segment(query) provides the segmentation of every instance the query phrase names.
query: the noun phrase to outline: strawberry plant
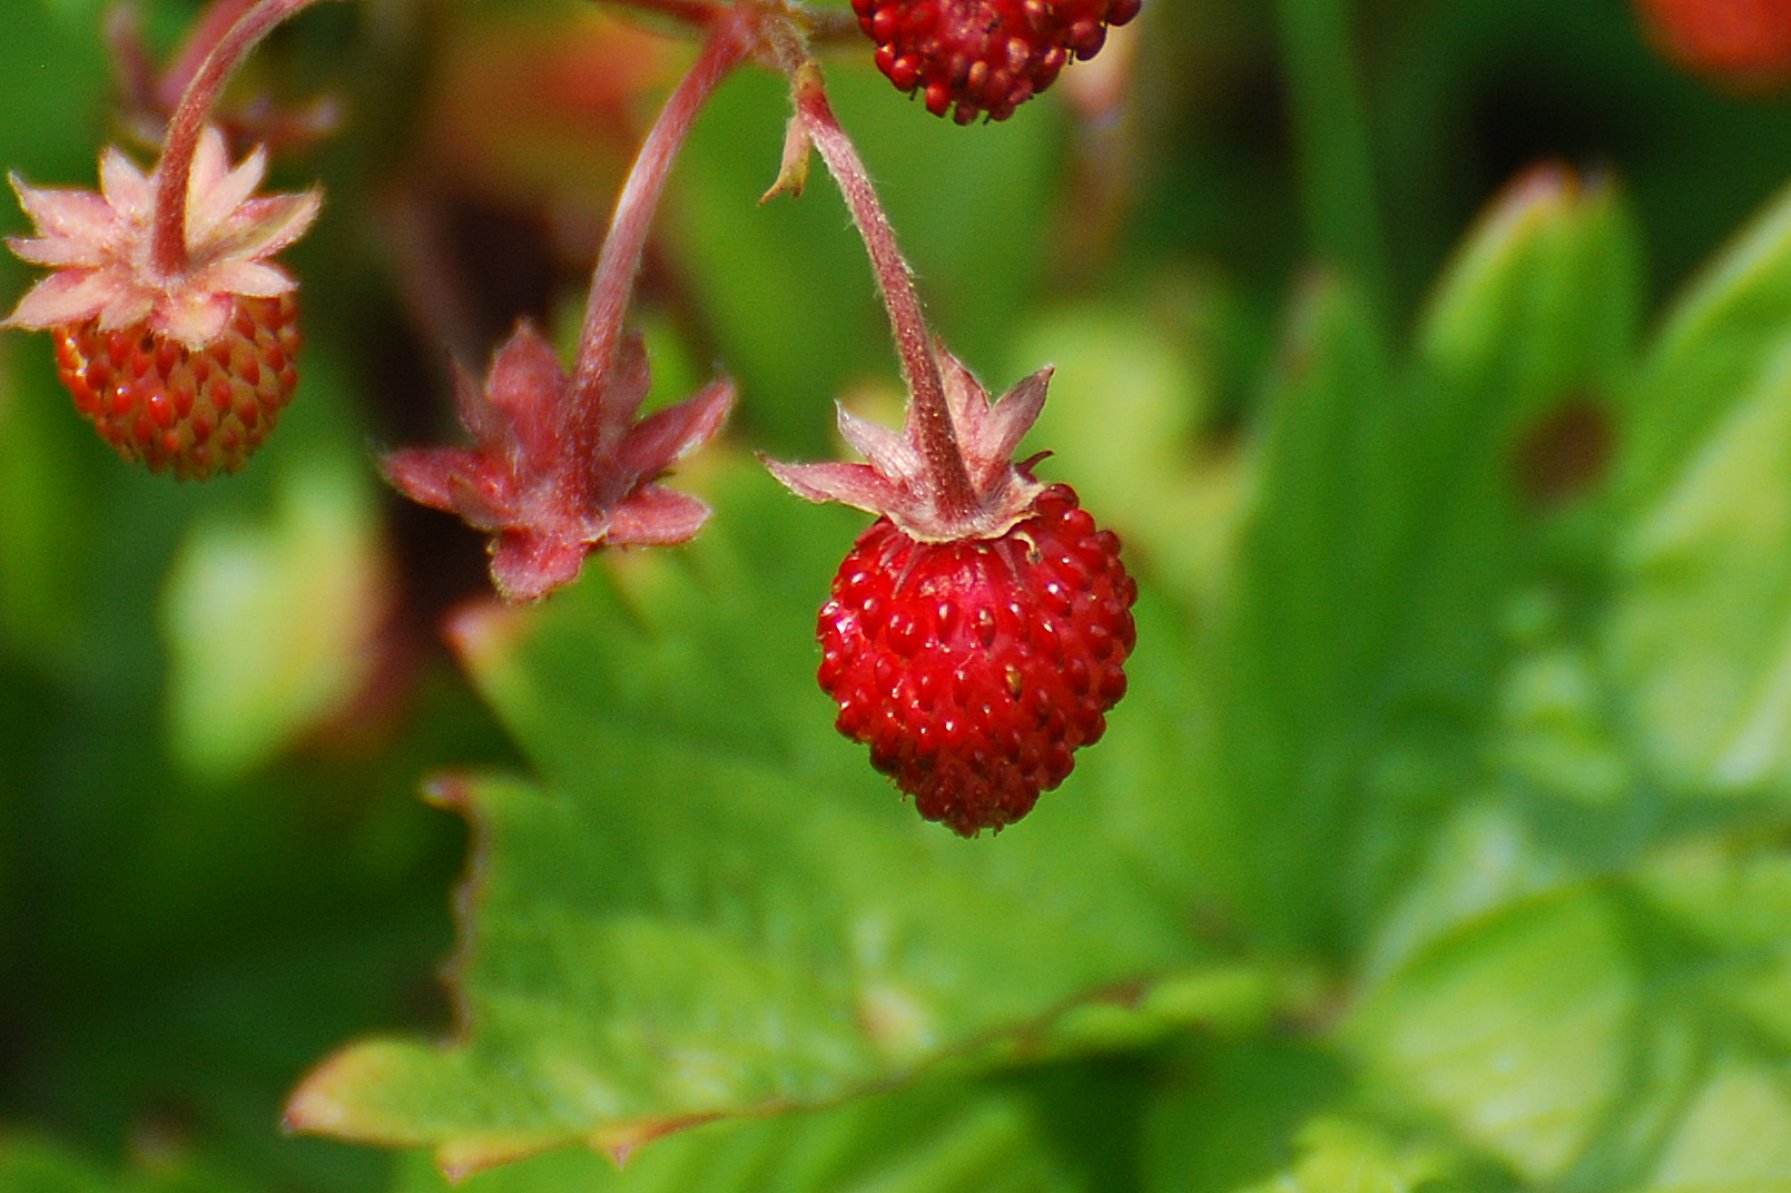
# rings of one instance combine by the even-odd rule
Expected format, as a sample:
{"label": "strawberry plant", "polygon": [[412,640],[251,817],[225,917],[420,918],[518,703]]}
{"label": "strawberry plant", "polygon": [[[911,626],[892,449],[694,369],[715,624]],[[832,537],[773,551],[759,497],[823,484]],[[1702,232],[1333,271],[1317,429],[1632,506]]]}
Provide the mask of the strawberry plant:
{"label": "strawberry plant", "polygon": [[799,6],[782,0],[139,0],[13,0],[0,46],[0,149],[18,196],[0,274],[0,1190],[405,1193],[589,1190],[1743,1190],[1791,1187],[1791,707],[1783,657],[1791,601],[1790,110],[1773,92],[1769,5],[937,2]]}

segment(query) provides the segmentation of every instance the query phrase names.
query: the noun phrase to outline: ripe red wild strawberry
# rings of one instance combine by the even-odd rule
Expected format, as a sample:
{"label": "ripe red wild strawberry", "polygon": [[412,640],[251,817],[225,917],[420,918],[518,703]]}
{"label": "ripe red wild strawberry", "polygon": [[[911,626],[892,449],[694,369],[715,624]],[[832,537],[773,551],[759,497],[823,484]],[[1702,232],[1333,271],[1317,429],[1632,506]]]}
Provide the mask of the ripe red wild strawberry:
{"label": "ripe red wild strawberry", "polygon": [[1126,691],[1123,666],[1136,638],[1130,608],[1137,595],[1112,532],[1098,530],[1068,485],[1043,485],[1011,455],[1042,406],[1049,371],[1036,373],[995,403],[964,367],[941,348],[936,350],[951,420],[976,500],[969,511],[944,511],[927,468],[913,411],[905,437],[840,411],[841,432],[869,463],[769,464],[782,483],[811,500],[838,500],[881,515],[848,553],[819,617],[820,683],[838,705],[837,729],[870,747],[872,762],[914,798],[921,814],[967,836],[1008,825],[1031,811],[1039,794],[1060,784],[1073,768],[1073,751],[1102,737],[1106,714]]}
{"label": "ripe red wild strawberry", "polygon": [[21,204],[37,225],[37,236],[6,242],[18,257],[54,271],[28,292],[2,326],[49,330],[55,336],[58,370],[78,409],[122,457],[187,480],[238,470],[267,436],[296,387],[295,358],[300,345],[293,280],[266,260],[301,236],[318,213],[316,193],[254,197],[266,167],[260,150],[232,169],[221,134],[208,128],[199,141],[190,176],[185,225],[186,267],[171,273],[156,268],[151,249],[158,172],[147,176],[115,149],[101,155],[101,193],[30,187],[13,178]]}
{"label": "ripe red wild strawberry", "polygon": [[1108,27],[1123,25],[1137,15],[1141,0],[852,0],[861,28],[877,44],[876,64],[900,91],[921,93],[928,110],[943,117],[949,110],[958,124],[967,124],[981,113],[996,121],[1008,119],[1018,105],[1049,87],[1069,62],[1093,56],[1104,43]]}
{"label": "ripe red wild strawberry", "polygon": [[872,763],[913,795],[920,813],[965,835],[1014,822],[1031,810],[1039,793],[1058,786],[1073,769],[1073,750],[1099,740],[1105,729],[1105,714],[1127,690],[1123,664],[1135,641],[1130,609],[1137,590],[1120,561],[1116,536],[1097,529],[1068,486],[1054,485],[1041,492],[1029,516],[997,538],[932,543],[912,539],[886,517],[873,523],[846,557],[819,617],[820,685],[839,704],[838,730],[870,746]]}

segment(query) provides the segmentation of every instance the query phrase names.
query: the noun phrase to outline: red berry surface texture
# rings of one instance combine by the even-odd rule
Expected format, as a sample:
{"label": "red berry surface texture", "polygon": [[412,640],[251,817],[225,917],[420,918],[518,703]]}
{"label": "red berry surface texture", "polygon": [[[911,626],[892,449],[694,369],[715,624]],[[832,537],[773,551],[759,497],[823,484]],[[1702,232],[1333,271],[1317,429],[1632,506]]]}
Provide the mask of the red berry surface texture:
{"label": "red berry surface texture", "polygon": [[969,503],[948,499],[928,455],[918,404],[911,404],[904,434],[840,412],[840,429],[867,463],[768,464],[782,483],[809,500],[842,502],[880,515],[847,554],[819,617],[820,685],[839,705],[838,730],[870,747],[872,763],[915,799],[920,814],[966,836],[1012,824],[1072,771],[1075,750],[1102,737],[1106,714],[1125,693],[1123,665],[1133,646],[1135,585],[1121,562],[1117,536],[1098,528],[1067,485],[1042,485],[1027,464],[1014,464],[1014,450],[1043,407],[1049,370],[1027,377],[997,402],[947,350],[934,348],[951,428],[969,483]]}
{"label": "red berry surface texture", "polygon": [[178,268],[157,263],[153,244],[158,171],[146,174],[114,148],[100,157],[100,192],[32,187],[12,179],[21,204],[36,224],[36,236],[6,242],[17,257],[52,270],[26,294],[3,325],[49,331],[55,336],[59,373],[80,411],[121,456],[187,480],[238,470],[267,436],[296,387],[295,359],[300,343],[294,280],[267,259],[303,236],[320,209],[318,193],[254,197],[266,171],[266,154],[258,149],[232,168],[222,134],[210,128],[200,137],[189,180],[184,215],[185,254]]}
{"label": "red berry surface texture", "polygon": [[1117,536],[1097,529],[1068,486],[1054,484],[1039,495],[1032,515],[998,538],[931,543],[916,541],[883,517],[861,536],[843,563],[819,619],[820,685],[839,704],[838,730],[869,746],[873,764],[914,797],[919,813],[964,835],[1005,826],[1030,812],[1039,794],[1060,784],[1073,768],[1073,751],[1102,737],[1106,714],[1126,691],[1123,665],[1136,637],[1130,611],[1137,589],[1120,560]]}
{"label": "red berry surface texture", "polygon": [[96,320],[55,329],[58,372],[79,410],[123,458],[144,463],[153,472],[170,471],[184,479],[204,479],[219,471],[237,472],[268,435],[298,384],[295,364],[300,342],[293,297],[242,299],[223,333],[199,351],[141,327],[104,331]]}
{"label": "red berry surface texture", "polygon": [[1109,26],[1123,25],[1139,13],[1139,0],[852,0],[861,28],[876,44],[876,64],[900,91],[920,94],[930,112],[967,124],[982,114],[995,121],[1008,119],[1019,105],[1049,87],[1072,60],[1089,58],[1103,46]]}

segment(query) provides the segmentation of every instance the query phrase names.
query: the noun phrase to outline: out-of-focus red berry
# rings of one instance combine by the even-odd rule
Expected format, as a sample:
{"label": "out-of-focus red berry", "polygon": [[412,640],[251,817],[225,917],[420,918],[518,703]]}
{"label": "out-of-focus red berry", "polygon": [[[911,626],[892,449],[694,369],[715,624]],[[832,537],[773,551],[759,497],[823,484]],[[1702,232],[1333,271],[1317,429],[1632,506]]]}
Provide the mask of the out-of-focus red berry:
{"label": "out-of-focus red berry", "polygon": [[1637,0],[1637,7],[1651,41],[1678,66],[1735,91],[1756,92],[1774,90],[1791,85],[1791,0]]}

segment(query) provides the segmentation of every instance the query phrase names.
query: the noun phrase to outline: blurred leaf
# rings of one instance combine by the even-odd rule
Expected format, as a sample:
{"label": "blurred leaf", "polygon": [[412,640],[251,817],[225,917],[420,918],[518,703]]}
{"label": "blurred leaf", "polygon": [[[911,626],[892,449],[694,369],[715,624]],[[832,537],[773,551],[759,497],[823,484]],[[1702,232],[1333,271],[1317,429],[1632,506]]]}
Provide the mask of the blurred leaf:
{"label": "blurred leaf", "polygon": [[1109,810],[1137,804],[1118,824],[1175,823],[1186,792],[1076,781],[1125,763],[1117,737],[1083,757],[1076,777],[1032,818],[994,838],[966,842],[919,820],[831,727],[830,703],[812,685],[812,612],[853,515],[801,505],[757,473],[728,475],[715,523],[688,555],[609,556],[597,575],[541,610],[468,609],[452,628],[460,654],[550,786],[465,777],[437,782],[436,798],[466,811],[481,839],[463,904],[475,910],[455,973],[463,1032],[445,1046],[385,1039],[354,1046],[324,1063],[293,1096],[288,1120],[298,1128],[387,1144],[431,1147],[447,1171],[468,1171],[571,1141],[617,1151],[700,1118],[824,1104],[904,1077],[946,1057],[983,1065],[1050,1040],[1052,1018],[1086,999],[1143,1000],[1143,1014],[1169,1021],[1237,1004],[1231,995],[1153,1006],[1150,984],[1203,962],[1167,872],[1108,826]]}
{"label": "blurred leaf", "polygon": [[1296,1143],[1300,1154],[1291,1171],[1251,1189],[1247,1193],[1440,1193],[1457,1190],[1506,1188],[1508,1183],[1491,1179],[1482,1173],[1470,1173],[1462,1157],[1429,1143],[1403,1144],[1376,1127],[1358,1120],[1338,1117],[1320,1117],[1301,1130]]}
{"label": "blurred leaf", "polygon": [[1219,1193],[1257,1182],[1290,1165],[1296,1132],[1311,1115],[1326,1110],[1347,1092],[1349,1075],[1337,1057],[1308,1043],[1256,1039],[1196,1045],[1187,1049],[1152,1108],[1143,1153],[1145,1188],[1153,1193]]}
{"label": "blurred leaf", "polygon": [[208,1173],[182,1156],[158,1157],[115,1175],[48,1139],[18,1135],[0,1138],[0,1188],[10,1193],[237,1193],[245,1187]]}
{"label": "blurred leaf", "polygon": [[82,532],[92,520],[94,497],[91,487],[73,481],[75,446],[86,447],[63,392],[44,376],[49,370],[24,368],[20,358],[28,351],[49,352],[43,341],[10,338],[0,349],[0,557],[15,563],[0,569],[0,651],[49,670],[66,660],[81,632],[79,587],[84,550],[89,544]]}
{"label": "blurred leaf", "polygon": [[1771,792],[1783,800],[1791,774],[1791,468],[1791,356],[1787,355],[1786,327],[1791,326],[1791,198],[1786,198],[1731,249],[1671,317],[1630,398],[1634,432],[1624,460],[1626,522],[1618,551],[1608,643],[1613,670],[1627,713],[1637,721],[1637,745],[1668,783],[1731,794]]}
{"label": "blurred leaf", "polygon": [[1214,604],[1233,548],[1240,504],[1238,470],[1195,437],[1210,412],[1209,363],[1196,356],[1196,345],[1179,342],[1174,321],[1159,310],[1093,306],[1060,310],[1028,329],[1009,356],[1014,377],[1047,363],[1054,365],[1050,399],[1022,450],[1054,450],[1060,454],[1041,470],[1073,481],[1086,507],[1122,534],[1129,559],[1203,604]]}
{"label": "blurred leaf", "polygon": [[1242,548],[1221,730],[1228,790],[1260,878],[1250,912],[1278,938],[1337,946],[1341,934],[1367,931],[1410,872],[1461,783],[1462,741],[1474,731],[1499,665],[1502,610],[1512,586],[1536,566],[1536,522],[1559,500],[1553,476],[1535,482],[1521,465],[1525,437],[1551,410],[1587,404],[1593,417],[1625,369],[1637,301],[1632,235],[1622,209],[1608,189],[1585,187],[1563,171],[1543,169],[1516,182],[1481,221],[1430,302],[1409,376],[1394,373],[1361,301],[1332,279],[1315,280],[1297,311],[1261,454],[1256,504]]}
{"label": "blurred leaf", "polygon": [[1632,415],[1621,473],[1623,494],[1635,505],[1659,499],[1687,473],[1745,394],[1756,392],[1778,368],[1784,349],[1784,328],[1791,323],[1791,193],[1786,193],[1752,221],[1701,273],[1667,313],[1627,400]]}
{"label": "blurred leaf", "polygon": [[1791,1031],[1783,1010],[1791,969],[1791,942],[1782,929],[1791,908],[1791,864],[1781,857],[1751,859],[1708,848],[1671,856],[1639,876],[1583,884],[1517,905],[1464,928],[1423,953],[1369,999],[1345,1034],[1391,1096],[1422,1112],[1441,1116],[1464,1140],[1500,1158],[1529,1181],[1585,1189],[1764,1188],[1791,1182]]}
{"label": "blurred leaf", "polygon": [[393,1193],[553,1193],[574,1188],[591,1193],[626,1190],[630,1193],[756,1193],[773,1189],[783,1193],[1029,1193],[1086,1188],[1055,1156],[1044,1126],[1022,1092],[975,1084],[927,1082],[897,1093],[864,1098],[837,1109],[704,1125],[679,1134],[627,1158],[623,1168],[585,1149],[562,1150],[471,1178],[452,1187],[422,1156],[409,1167]]}
{"label": "blurred leaf", "polygon": [[314,455],[279,475],[275,509],[258,525],[229,510],[206,514],[190,527],[169,579],[162,616],[171,651],[169,710],[174,755],[192,774],[212,783],[238,779],[333,716],[361,690],[377,662],[375,636],[389,613],[390,593],[368,477],[339,460]]}

